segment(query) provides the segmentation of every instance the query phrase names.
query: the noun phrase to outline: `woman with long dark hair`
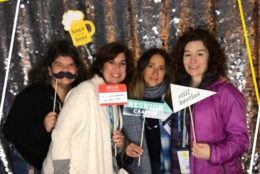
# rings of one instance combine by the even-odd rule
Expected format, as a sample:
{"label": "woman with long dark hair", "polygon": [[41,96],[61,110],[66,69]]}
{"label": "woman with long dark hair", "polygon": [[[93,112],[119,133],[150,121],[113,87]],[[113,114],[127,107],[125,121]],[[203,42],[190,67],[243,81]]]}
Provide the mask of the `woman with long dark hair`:
{"label": "woman with long dark hair", "polygon": [[[166,174],[170,172],[170,134],[166,131],[164,127],[166,123],[162,123],[160,119],[146,118],[124,115],[123,119],[124,123],[123,132],[126,138],[129,142],[129,144],[126,148],[126,168],[130,174]],[[170,58],[168,54],[165,50],[157,48],[151,48],[144,52],[138,61],[136,71],[128,86],[128,93],[129,99],[142,100],[161,103],[165,101],[171,107],[170,83],[172,82],[172,74],[170,64]],[[142,130],[143,121],[145,126],[143,140],[143,144],[141,144]]]}

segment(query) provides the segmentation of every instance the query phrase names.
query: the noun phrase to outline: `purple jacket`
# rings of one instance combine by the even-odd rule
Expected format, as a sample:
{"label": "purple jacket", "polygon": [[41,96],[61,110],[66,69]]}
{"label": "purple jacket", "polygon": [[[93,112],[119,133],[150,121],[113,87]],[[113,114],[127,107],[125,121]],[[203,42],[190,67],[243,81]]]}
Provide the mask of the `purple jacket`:
{"label": "purple jacket", "polygon": [[[217,81],[208,88],[207,89],[218,93],[195,104],[192,110],[195,127],[196,138],[198,143],[208,143],[211,148],[211,153],[210,160],[207,161],[198,159],[191,155],[190,160],[191,174],[242,174],[243,172],[240,159],[242,154],[248,149],[249,143],[248,133],[246,121],[246,104],[243,96],[232,84],[225,81]],[[193,141],[193,137],[191,137],[191,145]],[[191,131],[190,135],[193,135]]]}

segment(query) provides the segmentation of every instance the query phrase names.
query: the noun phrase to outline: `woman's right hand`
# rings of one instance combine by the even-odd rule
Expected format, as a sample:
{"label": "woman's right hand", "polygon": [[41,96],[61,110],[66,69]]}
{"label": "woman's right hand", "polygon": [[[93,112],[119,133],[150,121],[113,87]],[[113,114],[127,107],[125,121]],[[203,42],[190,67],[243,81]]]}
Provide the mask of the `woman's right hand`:
{"label": "woman's right hand", "polygon": [[127,146],[126,151],[126,155],[130,157],[136,158],[143,154],[143,150],[140,146],[133,143],[131,143]]}
{"label": "woman's right hand", "polygon": [[52,130],[55,126],[57,119],[57,113],[55,112],[50,112],[45,116],[44,121],[44,125],[47,132],[51,132]]}

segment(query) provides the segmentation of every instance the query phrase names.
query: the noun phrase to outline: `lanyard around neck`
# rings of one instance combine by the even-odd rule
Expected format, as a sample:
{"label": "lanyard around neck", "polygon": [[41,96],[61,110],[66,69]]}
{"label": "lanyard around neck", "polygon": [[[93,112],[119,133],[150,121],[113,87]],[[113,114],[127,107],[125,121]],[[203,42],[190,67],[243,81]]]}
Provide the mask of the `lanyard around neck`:
{"label": "lanyard around neck", "polygon": [[183,113],[182,115],[180,110],[178,113],[178,146],[182,148],[186,148],[186,147],[188,144],[188,134],[186,126],[186,108],[185,110],[184,108]]}
{"label": "lanyard around neck", "polygon": [[114,120],[113,107],[112,106],[108,106],[109,117],[110,123],[110,129],[112,133],[114,130]]}
{"label": "lanyard around neck", "polygon": [[111,132],[112,132],[118,129],[119,130],[121,130],[121,121],[122,123],[121,113],[119,107],[120,106],[108,106],[108,110],[109,116],[110,126]]}

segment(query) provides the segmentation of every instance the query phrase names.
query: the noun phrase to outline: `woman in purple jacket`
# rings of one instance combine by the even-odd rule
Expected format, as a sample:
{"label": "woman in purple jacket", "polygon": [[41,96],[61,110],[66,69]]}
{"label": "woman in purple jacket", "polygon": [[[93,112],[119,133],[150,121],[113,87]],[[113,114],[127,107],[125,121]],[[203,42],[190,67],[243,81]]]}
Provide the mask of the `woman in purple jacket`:
{"label": "woman in purple jacket", "polygon": [[226,75],[226,56],[214,36],[206,30],[199,28],[195,29],[191,28],[182,35],[175,44],[173,51],[173,68],[175,75],[178,84],[212,91],[216,92],[216,94],[196,103],[192,107],[192,112],[195,130],[196,142],[191,128],[189,112],[183,111],[177,114],[185,117],[173,117],[173,124],[172,135],[174,136],[172,153],[174,160],[172,167],[172,173],[181,173],[175,169],[179,167],[177,151],[183,147],[185,133],[178,131],[186,129],[189,138],[185,147],[190,149],[189,165],[191,174],[242,174],[243,172],[240,159],[242,155],[248,148],[249,142],[246,121],[246,103],[242,93],[231,84]]}

